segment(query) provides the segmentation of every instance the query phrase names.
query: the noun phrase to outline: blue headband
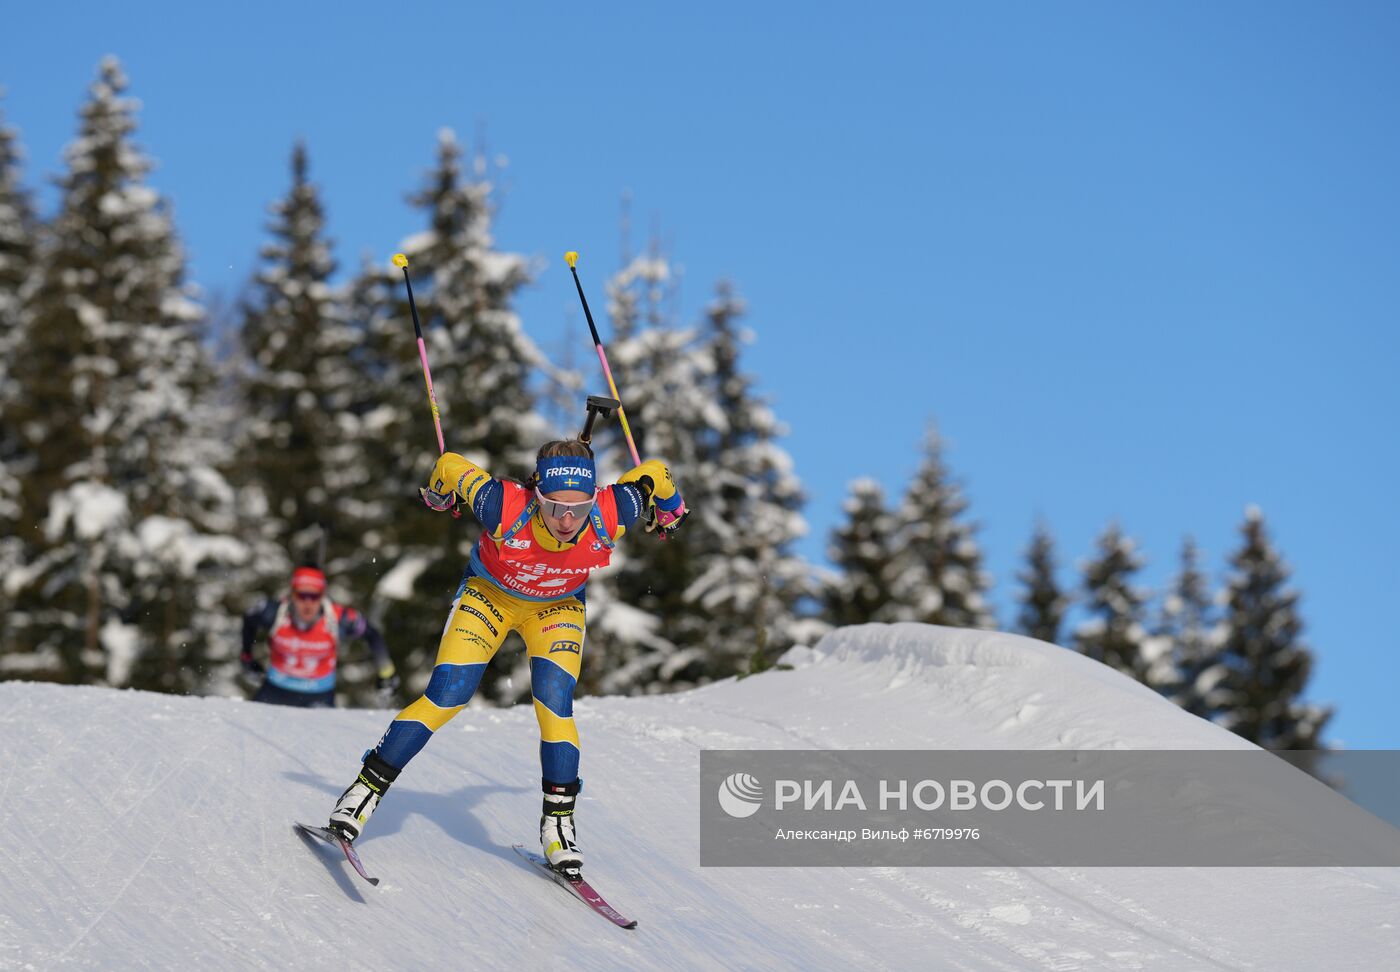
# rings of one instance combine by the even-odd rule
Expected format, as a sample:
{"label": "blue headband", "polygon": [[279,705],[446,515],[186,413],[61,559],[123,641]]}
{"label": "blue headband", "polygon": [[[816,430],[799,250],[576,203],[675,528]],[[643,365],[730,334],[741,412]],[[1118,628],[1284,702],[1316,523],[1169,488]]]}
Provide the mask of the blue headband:
{"label": "blue headband", "polygon": [[593,493],[595,489],[595,470],[593,460],[586,456],[554,456],[539,460],[536,469],[539,478],[538,487],[541,493],[548,493],[569,490]]}

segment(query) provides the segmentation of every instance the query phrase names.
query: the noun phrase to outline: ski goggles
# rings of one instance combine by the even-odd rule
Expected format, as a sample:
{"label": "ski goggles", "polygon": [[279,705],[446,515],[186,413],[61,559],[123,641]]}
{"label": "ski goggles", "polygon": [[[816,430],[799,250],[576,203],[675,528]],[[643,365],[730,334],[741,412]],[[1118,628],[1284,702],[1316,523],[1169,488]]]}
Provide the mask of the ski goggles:
{"label": "ski goggles", "polygon": [[552,518],[561,519],[568,515],[576,517],[583,517],[590,511],[596,501],[596,490],[593,497],[586,500],[570,503],[547,499],[537,487],[534,493],[544,513]]}

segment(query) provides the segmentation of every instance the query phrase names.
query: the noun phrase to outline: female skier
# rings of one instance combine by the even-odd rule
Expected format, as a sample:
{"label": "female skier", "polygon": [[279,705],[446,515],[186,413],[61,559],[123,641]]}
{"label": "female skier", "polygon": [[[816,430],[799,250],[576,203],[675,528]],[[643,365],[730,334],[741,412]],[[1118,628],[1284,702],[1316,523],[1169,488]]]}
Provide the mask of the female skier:
{"label": "female skier", "polygon": [[678,529],[688,512],[666,466],[655,459],[642,463],[605,489],[597,489],[592,449],[584,440],[550,441],[538,453],[535,472],[525,484],[495,478],[457,453],[443,453],[434,468],[423,498],[433,509],[448,510],[463,498],[483,527],[440,642],[434,668],[425,693],[396,716],[330,814],[328,828],[354,841],[392,783],[432,736],[467,704],[508,631],[518,631],[527,645],[534,709],[539,723],[543,797],[540,837],[544,854],[553,868],[571,876],[579,874],[583,859],[577,846],[573,815],[579,787],[579,739],[572,714],[573,693],[579,674],[585,631],[584,587],[591,570],[608,565],[616,542],[639,518],[668,536]]}

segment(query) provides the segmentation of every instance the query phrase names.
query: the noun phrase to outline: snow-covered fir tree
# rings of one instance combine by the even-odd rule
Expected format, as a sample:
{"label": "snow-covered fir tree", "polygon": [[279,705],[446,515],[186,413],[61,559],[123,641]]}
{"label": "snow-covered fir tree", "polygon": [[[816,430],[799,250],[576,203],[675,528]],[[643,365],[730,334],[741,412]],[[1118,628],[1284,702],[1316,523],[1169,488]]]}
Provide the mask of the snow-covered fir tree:
{"label": "snow-covered fir tree", "polygon": [[893,589],[896,582],[894,560],[895,516],[888,508],[883,487],[873,479],[863,478],[851,483],[848,496],[843,505],[844,521],[833,530],[828,548],[828,556],[836,572],[824,580],[822,597],[824,620],[836,627],[889,620],[894,597]]}
{"label": "snow-covered fir tree", "polygon": [[[434,352],[443,376],[437,400],[452,423],[453,437],[490,463],[493,474],[521,477],[533,470],[535,450],[552,431],[537,417],[531,379],[535,371],[548,365],[543,354],[526,334],[512,303],[518,290],[530,281],[531,271],[525,256],[497,251],[491,231],[498,204],[493,174],[482,155],[472,156],[470,176],[463,172],[463,152],[450,129],[439,132],[437,164],[411,201],[429,215],[429,231],[404,242],[403,248],[427,279],[414,278],[425,335],[435,335]],[[406,318],[398,330],[405,333]]]}
{"label": "snow-covered fir tree", "polygon": [[[672,266],[654,239],[646,253],[631,259],[609,282],[607,352],[641,458],[663,458],[674,471],[692,514],[677,538],[663,543],[649,537],[630,538],[619,564],[590,585],[590,640],[594,653],[580,686],[587,691],[660,691],[699,683],[768,664],[782,647],[811,636],[814,621],[798,608],[810,588],[806,567],[791,553],[791,543],[802,531],[801,493],[787,456],[774,442],[782,428],[739,364],[745,335],[737,326],[744,306],[724,284],[698,327],[680,327],[675,319]],[[613,421],[594,440],[605,479],[625,471],[633,462],[618,421]]]}
{"label": "snow-covered fir tree", "polygon": [[1186,710],[1201,717],[1210,718],[1220,703],[1217,686],[1225,671],[1220,654],[1219,634],[1208,578],[1200,567],[1200,553],[1194,539],[1188,536],[1183,540],[1179,570],[1162,598],[1159,615],[1145,646],[1145,654],[1148,662],[1147,683]]}
{"label": "snow-covered fir tree", "polygon": [[[331,566],[381,627],[401,672],[429,674],[444,620],[457,585],[477,531],[469,512],[459,520],[426,509],[417,496],[439,452],[402,273],[385,259],[363,269],[351,292],[351,321],[363,337],[354,360],[359,393],[351,410],[355,444],[342,463],[336,536],[354,537],[354,548],[341,547]],[[550,438],[577,431],[547,429],[537,415],[532,377],[546,362],[527,336],[513,307],[514,295],[531,277],[527,259],[496,249],[491,230],[496,208],[494,181],[480,164],[470,175],[463,172],[463,153],[451,131],[439,135],[436,165],[411,201],[426,213],[427,229],[403,241],[426,346],[447,449],[479,462],[495,476],[523,478],[532,469],[535,450]],[[523,655],[513,637],[498,654],[482,683],[480,697],[515,700],[528,694]],[[357,670],[347,667],[347,688],[354,688]]]}
{"label": "snow-covered fir tree", "polygon": [[1298,612],[1299,594],[1288,586],[1291,572],[1272,543],[1259,508],[1250,507],[1241,528],[1241,544],[1230,560],[1232,568],[1224,598],[1225,616],[1222,649],[1227,673],[1220,687],[1226,701],[1226,709],[1215,716],[1217,722],[1262,747],[1277,750],[1304,750],[1320,748],[1322,728],[1331,716],[1331,708],[1302,701],[1312,669],[1312,655],[1302,638],[1303,624]]}
{"label": "snow-covered fir tree", "polygon": [[[608,281],[607,290],[612,337],[604,337],[609,361],[639,454],[643,461],[654,456],[699,471],[704,438],[725,424],[714,395],[715,359],[700,349],[700,328],[681,326],[672,308],[678,281],[670,260],[662,254],[659,243],[653,240],[647,253],[635,257]],[[610,446],[619,474],[633,464],[619,421],[604,428],[601,439]],[[605,387],[605,378],[598,373],[593,380]],[[695,482],[692,491],[708,488],[704,483]]]}
{"label": "snow-covered fir tree", "polygon": [[242,305],[239,335],[243,358],[239,383],[240,411],[238,478],[245,504],[257,519],[256,539],[279,553],[276,557],[259,559],[266,564],[259,586],[284,581],[290,564],[319,557],[323,538],[329,534],[341,498],[340,463],[347,431],[343,423],[353,404],[356,376],[348,362],[358,338],[347,325],[343,299],[330,282],[336,268],[319,191],[310,180],[307,147],[299,142],[292,151],[290,189],[271,209],[270,241],[263,246],[251,293]]}
{"label": "snow-covered fir tree", "polygon": [[21,530],[20,511],[21,482],[32,456],[18,427],[15,371],[21,349],[20,341],[28,297],[27,286],[34,276],[37,225],[31,198],[21,181],[21,153],[17,133],[7,125],[0,110],[0,679],[7,673],[7,650],[11,640],[5,635],[10,621],[8,582],[29,559],[25,549],[26,540],[33,540],[33,530]]}
{"label": "snow-covered fir tree", "polygon": [[[6,124],[0,103],[0,408],[11,394],[10,376],[16,369],[13,354],[20,335],[21,319],[26,298],[26,284],[33,279],[38,228],[30,193],[23,185],[21,175],[22,152],[16,132]],[[0,480],[0,522],[13,523],[17,512],[16,483]],[[6,423],[0,426],[0,448],[13,448],[17,431]],[[0,464],[10,458],[7,451],[0,454]],[[0,477],[5,475],[5,467],[0,465]]]}
{"label": "snow-covered fir tree", "polygon": [[128,84],[118,62],[107,58],[81,112],[80,134],[67,150],[60,211],[49,228],[41,275],[21,339],[26,367],[18,373],[19,427],[36,459],[22,489],[21,520],[36,532],[36,549],[20,586],[13,637],[31,657],[33,677],[179,691],[203,689],[226,654],[232,627],[226,616],[225,570],[244,556],[234,532],[232,493],[218,466],[226,458],[216,436],[220,421],[206,401],[212,372],[200,341],[201,312],[184,281],[184,259],[165,202],[144,180],[152,165],[133,143],[135,103],[123,95]]}
{"label": "snow-covered fir tree", "polygon": [[1147,636],[1143,624],[1147,595],[1133,584],[1133,578],[1144,565],[1134,543],[1114,522],[1099,537],[1097,556],[1083,567],[1083,604],[1089,616],[1076,627],[1073,633],[1074,648],[1084,654],[1142,681],[1146,677],[1146,666],[1143,645]]}
{"label": "snow-covered fir tree", "polygon": [[975,538],[975,526],[964,519],[969,503],[944,462],[942,441],[936,427],[930,422],[925,438],[921,462],[895,515],[894,597],[888,619],[969,628],[994,628],[996,622],[985,596],[992,583],[982,568],[982,556]]}
{"label": "snow-covered fir tree", "polygon": [[706,655],[712,677],[767,666],[786,649],[816,633],[811,620],[799,617],[800,605],[816,594],[807,565],[793,553],[793,545],[807,530],[801,511],[804,499],[789,456],[776,441],[786,431],[740,365],[742,346],[753,334],[739,325],[746,308],[729,283],[721,283],[707,308],[698,351],[706,357],[714,405],[706,414],[718,425],[702,433],[699,500],[707,501],[686,523],[685,549],[703,564],[703,572],[685,592],[691,614],[702,620]]}
{"label": "snow-covered fir tree", "polygon": [[1032,638],[1058,645],[1064,617],[1071,600],[1062,589],[1056,576],[1056,563],[1054,541],[1047,525],[1042,521],[1036,524],[1031,543],[1025,554],[1026,562],[1025,569],[1016,576],[1022,587],[1017,599],[1021,606],[1017,620],[1018,630]]}
{"label": "snow-covered fir tree", "polygon": [[[706,532],[718,473],[700,447],[706,435],[724,422],[713,395],[714,358],[696,351],[697,328],[680,328],[667,309],[669,288],[675,284],[670,265],[654,242],[647,254],[636,257],[609,281],[607,289],[611,335],[601,334],[640,458],[660,458],[670,466],[689,507],[695,512],[675,540],[663,542],[652,536],[629,536],[616,566],[599,576],[604,591],[596,612],[590,599],[590,625],[599,635],[589,639],[595,653],[579,684],[586,691],[618,692],[659,691],[697,684],[715,675],[703,622],[695,602],[686,596],[705,568],[696,550],[714,546]],[[601,481],[614,479],[634,464],[617,418],[594,436]],[[607,385],[598,373],[595,387]]]}

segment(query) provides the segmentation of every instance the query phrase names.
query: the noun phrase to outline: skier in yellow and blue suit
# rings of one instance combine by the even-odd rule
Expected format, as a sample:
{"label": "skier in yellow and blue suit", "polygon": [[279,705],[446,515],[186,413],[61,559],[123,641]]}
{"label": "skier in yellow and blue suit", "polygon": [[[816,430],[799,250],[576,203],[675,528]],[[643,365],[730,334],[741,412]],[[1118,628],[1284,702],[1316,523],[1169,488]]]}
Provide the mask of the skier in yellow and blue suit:
{"label": "skier in yellow and blue suit", "polygon": [[607,488],[598,490],[591,447],[576,439],[550,442],[539,450],[535,472],[525,484],[498,479],[456,453],[443,453],[433,470],[423,499],[435,509],[446,510],[463,498],[483,527],[440,642],[434,669],[425,693],[398,714],[330,815],[329,828],[354,841],[392,782],[432,736],[468,703],[479,684],[485,669],[510,629],[521,633],[529,656],[533,702],[539,725],[543,797],[540,843],[553,868],[576,875],[582,863],[572,819],[579,787],[579,739],[572,713],[573,692],[579,676],[586,626],[584,587],[591,571],[609,564],[616,541],[639,520],[670,535],[689,514],[666,466],[656,459],[642,463]]}

